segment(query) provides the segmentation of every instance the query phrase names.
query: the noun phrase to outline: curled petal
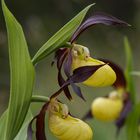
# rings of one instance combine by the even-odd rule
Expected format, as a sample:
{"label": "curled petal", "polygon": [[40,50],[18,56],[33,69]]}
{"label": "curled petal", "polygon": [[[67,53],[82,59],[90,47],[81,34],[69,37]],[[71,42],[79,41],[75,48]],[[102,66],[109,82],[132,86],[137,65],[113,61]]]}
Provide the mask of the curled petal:
{"label": "curled petal", "polygon": [[81,33],[90,27],[97,24],[100,24],[109,25],[107,26],[112,25],[117,25],[130,26],[129,24],[119,19],[117,19],[117,18],[110,15],[104,13],[98,12],[99,13],[95,13],[95,15],[89,18],[83,22],[75,32],[72,37],[70,41],[72,43],[79,37]]}
{"label": "curled petal", "polygon": [[123,101],[119,99],[113,99],[101,97],[96,99],[95,99],[92,104],[91,110],[94,117],[99,120],[104,121],[112,121],[116,120],[119,116],[123,108]]}

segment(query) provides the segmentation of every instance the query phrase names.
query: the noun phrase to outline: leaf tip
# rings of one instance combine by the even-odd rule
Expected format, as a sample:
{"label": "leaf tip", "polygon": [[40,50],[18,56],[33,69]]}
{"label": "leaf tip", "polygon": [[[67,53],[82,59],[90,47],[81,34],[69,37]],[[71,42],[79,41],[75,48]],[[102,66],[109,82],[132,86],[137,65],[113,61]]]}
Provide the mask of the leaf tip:
{"label": "leaf tip", "polygon": [[93,6],[97,3],[93,3],[91,4],[86,7],[87,11]]}

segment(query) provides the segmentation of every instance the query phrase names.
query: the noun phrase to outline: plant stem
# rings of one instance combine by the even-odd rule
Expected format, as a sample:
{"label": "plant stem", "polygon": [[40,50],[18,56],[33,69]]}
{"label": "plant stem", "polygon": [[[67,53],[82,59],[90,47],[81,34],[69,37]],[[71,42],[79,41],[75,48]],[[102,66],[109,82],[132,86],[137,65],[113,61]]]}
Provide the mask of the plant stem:
{"label": "plant stem", "polygon": [[72,48],[72,44],[69,42],[67,42],[63,45],[68,48]]}
{"label": "plant stem", "polygon": [[140,71],[132,71],[131,74],[135,76],[140,76]]}
{"label": "plant stem", "polygon": [[50,101],[50,98],[45,96],[35,95],[33,95],[31,99],[31,102],[46,102]]}

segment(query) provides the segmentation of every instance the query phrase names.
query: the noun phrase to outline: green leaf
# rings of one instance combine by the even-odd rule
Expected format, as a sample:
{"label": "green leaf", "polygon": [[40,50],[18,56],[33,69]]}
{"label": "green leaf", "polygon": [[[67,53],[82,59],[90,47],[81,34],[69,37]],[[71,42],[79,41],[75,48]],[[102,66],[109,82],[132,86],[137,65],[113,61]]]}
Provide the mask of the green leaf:
{"label": "green leaf", "polygon": [[130,114],[127,120],[126,126],[127,130],[127,134],[128,140],[139,140],[140,138],[138,135],[138,127],[140,124],[139,125],[140,121],[139,123],[140,119],[140,103],[136,104],[133,108],[133,110]]}
{"label": "green leaf", "polygon": [[136,94],[134,84],[133,78],[131,73],[133,68],[133,61],[131,48],[128,40],[126,36],[124,39],[124,43],[126,58],[126,64],[125,75],[127,82],[127,89],[130,94],[131,99],[134,104],[135,102],[135,96]]}
{"label": "green leaf", "polygon": [[4,130],[6,130],[6,121],[7,115],[7,111],[5,111],[0,118],[0,139],[3,140],[4,140],[4,133],[5,135]]}
{"label": "green leaf", "polygon": [[[17,135],[14,139],[15,140],[22,140],[20,139],[24,140],[27,140],[27,129],[29,124],[33,117],[33,116],[30,109],[29,110],[27,114],[26,118],[20,130]],[[4,140],[4,132],[3,131],[5,130],[6,124],[5,126],[6,122],[7,112],[6,110],[1,117],[0,120],[0,139]]]}
{"label": "green leaf", "polygon": [[10,98],[7,112],[6,123],[6,129],[2,132],[6,134],[5,135],[3,140],[13,140],[19,131],[24,121],[29,108],[31,96],[32,96],[32,92],[34,83],[34,68],[32,64],[28,50],[27,44],[25,39],[23,31],[21,26],[12,14],[5,5],[4,0],[2,0],[2,7],[6,24],[8,36],[9,55],[10,63]]}
{"label": "green leaf", "polygon": [[22,140],[20,139],[24,140],[27,140],[27,132],[28,126],[33,117],[33,116],[30,110],[29,109],[28,115],[27,113],[26,119],[18,134],[15,138],[14,140]]}
{"label": "green leaf", "polygon": [[54,51],[59,48],[67,42],[69,41],[72,35],[79,26],[83,20],[86,14],[90,7],[94,5],[95,4],[92,4],[88,6],[83,10],[76,16],[70,21],[65,25],[44,44],[38,51],[35,55],[32,60],[33,64],[36,64],[37,63],[44,58],[50,54]]}

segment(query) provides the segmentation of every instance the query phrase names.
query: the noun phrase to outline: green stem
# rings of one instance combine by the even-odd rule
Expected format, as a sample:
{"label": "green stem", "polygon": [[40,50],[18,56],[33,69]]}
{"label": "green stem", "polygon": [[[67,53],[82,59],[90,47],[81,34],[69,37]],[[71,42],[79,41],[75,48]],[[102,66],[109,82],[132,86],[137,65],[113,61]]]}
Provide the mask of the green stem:
{"label": "green stem", "polygon": [[69,42],[67,42],[63,45],[68,48],[72,48],[72,44]]}
{"label": "green stem", "polygon": [[46,102],[50,101],[50,98],[45,96],[35,95],[33,95],[31,99],[31,102]]}
{"label": "green stem", "polygon": [[132,71],[131,74],[135,76],[140,76],[140,71]]}

